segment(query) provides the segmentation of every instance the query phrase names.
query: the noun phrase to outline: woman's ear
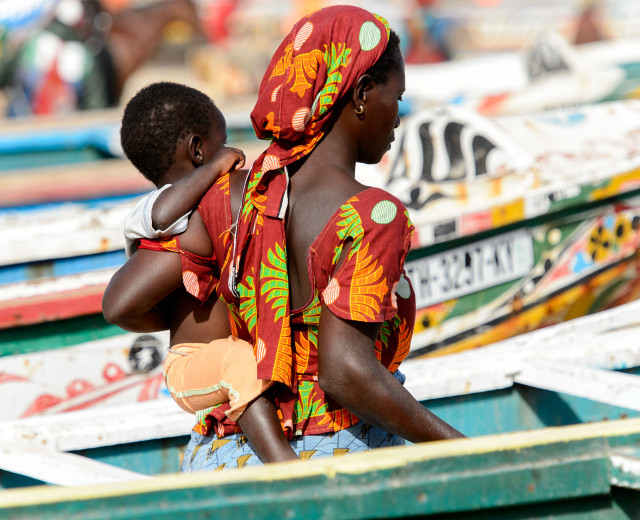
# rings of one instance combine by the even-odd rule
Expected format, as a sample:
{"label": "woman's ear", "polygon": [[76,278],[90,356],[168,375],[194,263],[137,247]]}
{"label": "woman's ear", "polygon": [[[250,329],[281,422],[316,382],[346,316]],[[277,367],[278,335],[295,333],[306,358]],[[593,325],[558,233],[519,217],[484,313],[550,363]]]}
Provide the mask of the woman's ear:
{"label": "woman's ear", "polygon": [[197,134],[192,134],[189,139],[188,146],[189,155],[191,160],[195,167],[200,166],[204,163],[204,159],[203,142],[202,138]]}
{"label": "woman's ear", "polygon": [[355,85],[353,89],[352,100],[356,114],[360,115],[367,101],[367,95],[368,91],[372,88],[373,84],[372,77],[368,74],[364,74],[358,78]]}

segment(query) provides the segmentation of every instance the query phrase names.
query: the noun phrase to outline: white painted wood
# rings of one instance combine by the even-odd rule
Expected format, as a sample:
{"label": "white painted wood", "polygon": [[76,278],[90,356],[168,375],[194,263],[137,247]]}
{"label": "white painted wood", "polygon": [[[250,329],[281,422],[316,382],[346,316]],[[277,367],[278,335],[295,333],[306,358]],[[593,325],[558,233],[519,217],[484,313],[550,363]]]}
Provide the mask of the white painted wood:
{"label": "white painted wood", "polygon": [[135,199],[106,206],[94,208],[81,203],[70,203],[60,206],[27,212],[22,211],[6,212],[0,215],[0,225],[5,231],[12,247],[3,249],[0,253],[0,265],[8,265],[33,261],[84,255],[124,249],[124,219],[135,203]]}
{"label": "white painted wood", "polygon": [[0,285],[0,303],[5,302],[14,302],[21,299],[33,298],[38,296],[49,295],[90,287],[106,285],[118,268],[114,267],[52,278],[45,278]]}
{"label": "white painted wood", "polygon": [[613,469],[611,477],[611,483],[616,486],[631,489],[640,489],[640,459],[620,454],[616,454],[610,456],[610,461]]}
{"label": "white painted wood", "polygon": [[[125,333],[115,336],[67,347],[26,354],[0,357],[0,421],[12,420],[31,414],[50,414],[88,406],[105,407],[131,403],[145,399],[170,399],[162,381],[162,362],[154,368],[150,365],[132,365],[129,358],[131,348],[137,339],[148,334]],[[169,331],[162,331],[151,334],[157,341],[158,352],[163,358],[169,343]],[[153,362],[153,359],[142,359],[138,362]],[[139,373],[134,368],[143,369]]]}
{"label": "white painted wood", "polygon": [[149,479],[151,477],[103,463],[78,455],[60,452],[52,449],[15,442],[3,442],[0,448],[0,470],[7,471],[23,475],[51,484],[66,486],[101,484]]}
{"label": "white painted wood", "polygon": [[424,400],[493,390],[511,387],[516,374],[521,373],[527,365],[542,361],[553,363],[561,363],[567,366],[582,366],[612,370],[640,366],[640,300],[619,307],[511,338],[482,348],[444,356],[404,362],[399,369],[407,376],[406,388],[419,400]]}
{"label": "white painted wood", "polygon": [[619,65],[640,61],[640,38],[629,38],[597,42],[576,46],[558,45],[559,38],[556,34],[553,44],[559,54],[563,55],[565,61],[570,61],[571,70],[556,72],[532,81],[527,77],[526,64],[528,48],[518,52],[498,52],[431,64],[406,64],[407,90],[404,97],[424,104],[447,103],[453,100],[462,105],[477,106],[486,96],[506,93],[520,95],[519,103],[508,107],[513,112],[520,110],[534,111],[542,106],[547,107],[578,104],[596,100],[609,90],[621,81]]}
{"label": "white painted wood", "polygon": [[14,420],[0,423],[0,446],[13,442],[63,451],[72,451],[154,439],[188,435],[195,424],[195,417],[179,408],[172,400],[167,399],[93,409]]}
{"label": "white painted wood", "polygon": [[521,368],[520,372],[514,375],[514,382],[524,385],[546,390],[568,394],[632,410],[640,411],[640,376],[582,366],[570,365],[566,363],[535,362],[527,364]]}

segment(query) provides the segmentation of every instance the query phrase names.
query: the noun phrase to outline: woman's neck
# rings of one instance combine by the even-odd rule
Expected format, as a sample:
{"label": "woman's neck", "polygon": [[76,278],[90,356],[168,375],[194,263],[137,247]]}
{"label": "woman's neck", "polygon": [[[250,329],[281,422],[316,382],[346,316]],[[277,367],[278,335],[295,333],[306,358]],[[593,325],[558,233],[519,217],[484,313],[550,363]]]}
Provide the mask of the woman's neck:
{"label": "woman's neck", "polygon": [[[292,178],[297,176],[297,182],[301,182],[303,176],[306,181],[320,180],[325,183],[328,179],[327,177],[347,177],[354,180],[357,155],[357,151],[350,141],[349,137],[334,126],[307,157],[295,163],[289,167],[289,174]],[[322,176],[318,174],[324,172]]]}

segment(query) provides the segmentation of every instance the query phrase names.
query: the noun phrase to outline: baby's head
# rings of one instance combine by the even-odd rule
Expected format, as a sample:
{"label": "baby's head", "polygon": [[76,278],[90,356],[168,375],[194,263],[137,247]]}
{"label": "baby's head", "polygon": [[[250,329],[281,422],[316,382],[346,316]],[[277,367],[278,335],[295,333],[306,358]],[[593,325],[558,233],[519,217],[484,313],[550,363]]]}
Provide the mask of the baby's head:
{"label": "baby's head", "polygon": [[210,98],[201,92],[188,86],[170,82],[152,83],[138,92],[126,105],[123,116],[121,130],[121,144],[126,156],[143,175],[158,186],[162,177],[176,161],[176,150],[180,141],[196,134],[207,140],[220,132],[220,146],[226,141],[226,125],[223,115]]}

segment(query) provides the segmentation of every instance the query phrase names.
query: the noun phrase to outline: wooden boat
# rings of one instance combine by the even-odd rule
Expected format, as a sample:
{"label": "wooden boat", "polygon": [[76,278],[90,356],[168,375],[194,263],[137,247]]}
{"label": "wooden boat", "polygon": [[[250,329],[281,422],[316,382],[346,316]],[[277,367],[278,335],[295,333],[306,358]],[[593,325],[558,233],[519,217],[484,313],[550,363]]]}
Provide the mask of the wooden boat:
{"label": "wooden boat", "polygon": [[0,511],[7,520],[42,518],[58,519],[109,518],[135,519],[162,516],[166,518],[195,518],[206,514],[243,518],[267,519],[285,517],[317,519],[411,518],[447,514],[447,518],[599,518],[616,520],[637,518],[638,470],[634,450],[640,438],[638,420],[620,421],[423,445],[406,448],[393,448],[317,462],[296,462],[240,471],[235,474],[205,473],[183,476],[173,476],[69,488],[46,487],[4,491],[0,496]]}
{"label": "wooden boat", "polygon": [[594,7],[592,21],[603,39],[615,40],[640,36],[637,23],[640,16],[636,3],[623,0],[612,0],[604,2],[582,2],[578,1],[558,2],[551,0],[510,0],[480,4],[472,0],[461,0],[454,2],[443,0],[435,0],[423,8],[424,16],[432,19],[432,26],[437,32],[446,34],[447,49],[452,57],[459,58],[503,51],[522,49],[543,32],[551,30],[556,31],[568,39],[575,40],[580,17],[589,6]]}
{"label": "wooden boat", "polygon": [[168,399],[169,395],[164,385],[162,373],[162,365],[169,342],[167,332],[149,334],[120,334],[59,348],[40,350],[0,357],[0,392],[6,397],[0,404],[0,413],[3,420],[34,416],[40,416],[95,407],[113,406],[158,399]]}
{"label": "wooden boat", "polygon": [[380,166],[361,167],[356,174],[365,182],[372,180],[403,200],[417,229],[406,267],[417,294],[418,315],[411,355],[452,352],[487,344],[520,333],[633,300],[638,295],[637,254],[639,214],[636,196],[640,187],[640,160],[635,151],[638,101],[628,101],[519,116],[486,118],[456,107],[441,107],[421,112],[405,120],[400,135]]}
{"label": "wooden boat", "polygon": [[[640,161],[636,156],[640,103],[634,100],[521,116],[486,118],[457,107],[442,107],[420,112],[406,119],[393,147],[379,167],[359,167],[357,174],[365,183],[384,187],[405,201],[417,231],[407,267],[418,297],[418,313],[412,356],[453,352],[494,342],[504,338],[636,299],[640,290],[637,250],[640,239],[640,211],[635,196],[640,188]],[[111,271],[124,261],[122,223],[133,198],[118,198],[4,210],[0,215],[19,247],[5,251],[6,261],[0,254],[0,352],[27,352],[40,349],[57,348],[119,333],[99,316],[100,293]]]}
{"label": "wooden boat", "polygon": [[484,115],[521,114],[572,106],[637,97],[640,81],[637,70],[640,57],[638,37],[612,40],[572,46],[559,33],[546,31],[540,34],[521,50],[485,54],[434,64],[407,64],[406,69],[406,90],[404,96],[418,109],[440,104],[450,104],[471,109]]}
{"label": "wooden boat", "polygon": [[[3,188],[0,198],[0,208],[6,207],[13,208],[46,203],[90,200],[110,197],[140,195],[153,189],[153,185],[140,174],[125,158],[120,145],[119,129],[122,112],[120,108],[107,110],[81,112],[62,117],[18,118],[4,121],[0,129],[0,182]],[[249,160],[256,156],[261,145],[252,133],[248,111],[238,110],[225,114],[230,141],[244,148]]]}
{"label": "wooden boat", "polygon": [[141,518],[161,512],[169,518],[207,513],[258,518],[288,517],[323,518],[394,518],[446,514],[454,518],[636,518],[640,477],[636,448],[640,439],[640,379],[635,375],[640,359],[638,336],[640,301],[513,338],[480,350],[404,363],[408,388],[431,409],[465,431],[472,438],[382,450],[311,462],[303,461],[221,474],[165,475],[176,471],[192,418],[168,400],[21,419],[0,424],[0,484],[7,488],[47,482],[65,486],[7,490],[0,493],[0,513],[3,518],[85,518],[88,513],[97,518]]}

